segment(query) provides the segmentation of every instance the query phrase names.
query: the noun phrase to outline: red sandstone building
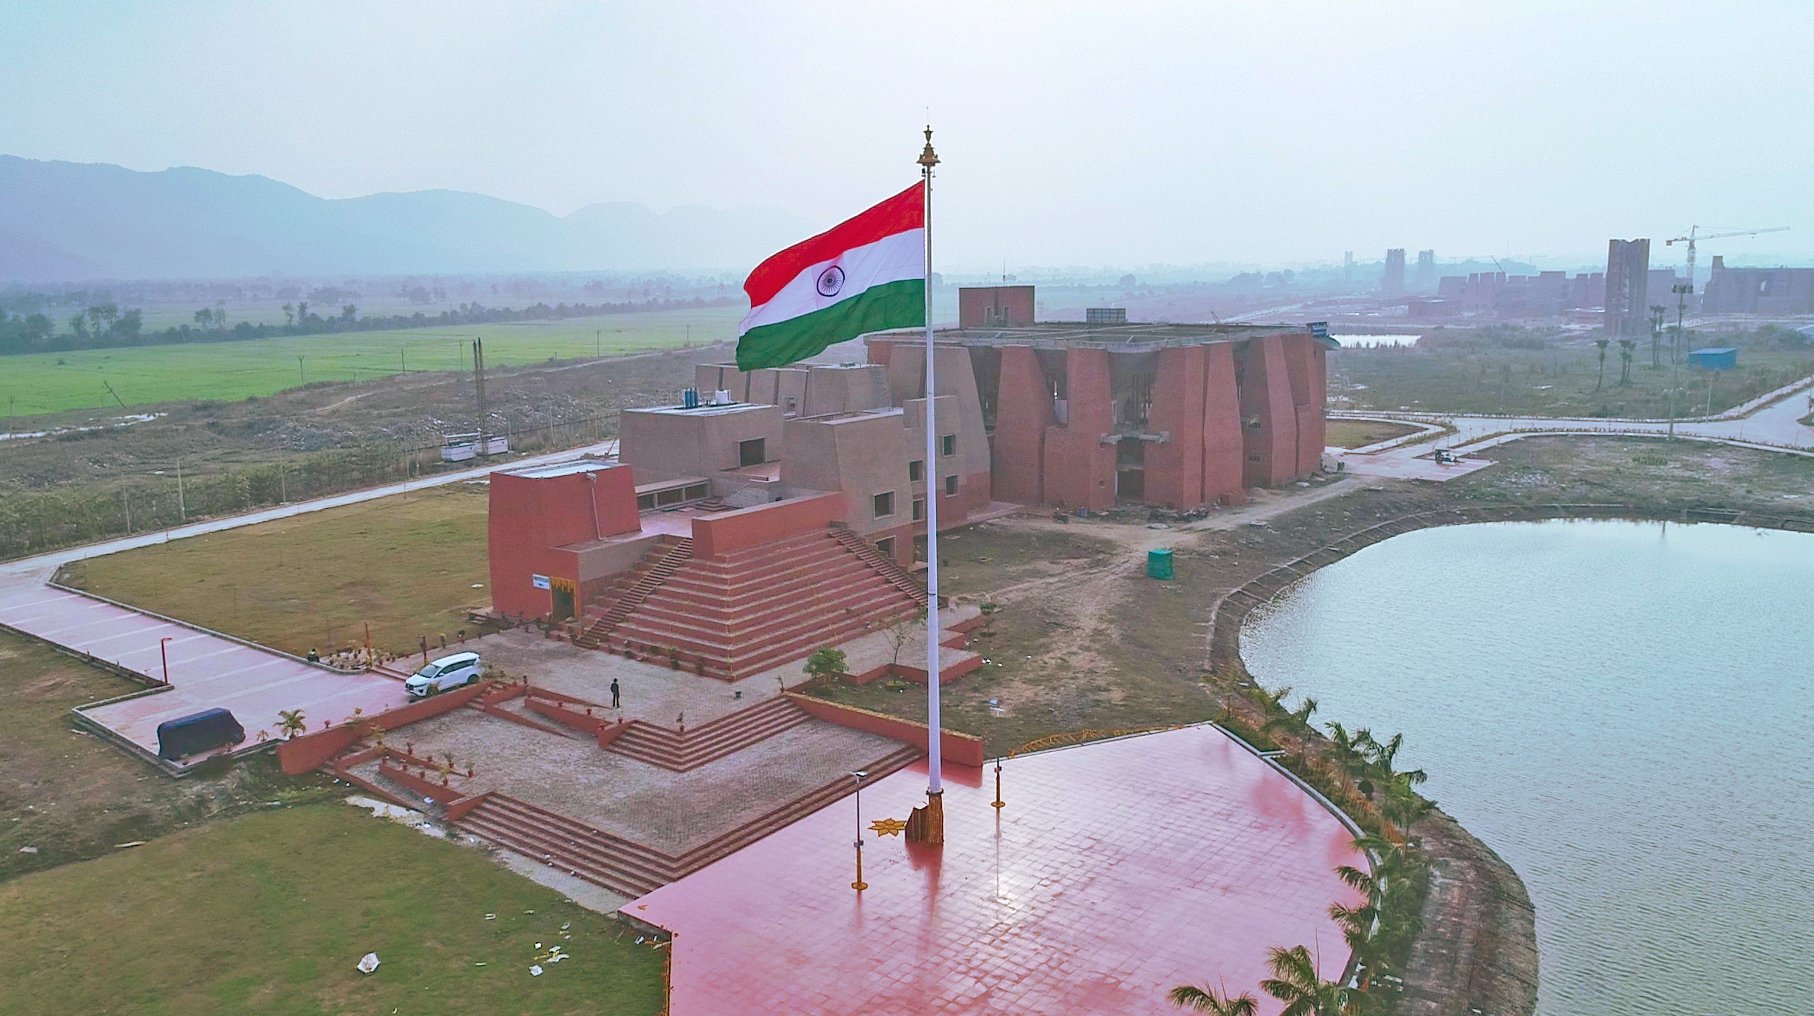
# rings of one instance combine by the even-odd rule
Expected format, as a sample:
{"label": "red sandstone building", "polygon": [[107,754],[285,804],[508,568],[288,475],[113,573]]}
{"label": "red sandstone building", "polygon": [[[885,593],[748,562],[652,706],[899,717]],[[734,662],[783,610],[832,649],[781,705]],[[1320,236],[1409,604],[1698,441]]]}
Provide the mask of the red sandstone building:
{"label": "red sandstone building", "polygon": [[[961,525],[1000,502],[1102,510],[1129,503],[1184,509],[1243,501],[1245,488],[1280,486],[1318,470],[1323,449],[1326,341],[1302,326],[984,323],[938,332],[937,454],[926,462],[923,333],[880,333],[867,339],[868,364],[805,364],[747,372],[715,363],[696,367],[696,389],[679,405],[624,411],[618,459],[582,461],[492,474],[490,533],[493,609],[514,616],[580,618],[587,644],[656,645],[680,650],[704,672],[734,678],[917,613],[925,595],[906,571],[923,552],[926,498],[938,496],[941,528]],[[963,321],[1010,322],[1032,317],[1032,287],[962,291]]]}

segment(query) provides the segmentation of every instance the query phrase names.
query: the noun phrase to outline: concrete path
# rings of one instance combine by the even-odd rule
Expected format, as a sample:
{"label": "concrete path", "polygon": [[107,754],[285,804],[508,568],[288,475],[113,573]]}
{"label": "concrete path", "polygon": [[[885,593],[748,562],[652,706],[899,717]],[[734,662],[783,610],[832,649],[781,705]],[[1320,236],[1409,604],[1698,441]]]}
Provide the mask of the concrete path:
{"label": "concrete path", "polygon": [[[1486,416],[1370,411],[1330,414],[1334,418],[1369,419],[1447,428],[1453,433],[1421,434],[1352,450],[1330,449],[1330,453],[1345,463],[1345,469],[1365,475],[1444,480],[1484,467],[1485,460],[1467,460],[1468,454],[1534,435],[1571,435],[1667,436],[1672,428],[1668,420]],[[1814,457],[1814,430],[1799,421],[1810,414],[1810,401],[1814,396],[1814,375],[1716,416],[1676,420],[1673,429],[1675,437]],[[1437,446],[1463,456],[1462,463],[1438,467],[1430,457]]]}
{"label": "concrete path", "polygon": [[278,737],[279,710],[302,709],[311,730],[325,722],[344,723],[358,709],[367,715],[404,703],[401,683],[382,675],[340,672],[206,630],[46,585],[58,567],[68,562],[365,501],[408,491],[482,478],[491,471],[616,452],[615,440],[585,448],[506,462],[193,524],[164,532],[146,533],[0,564],[0,625],[142,676],[150,683],[162,684],[167,653],[170,689],[80,710],[123,741],[156,755],[158,723],[216,706],[232,710],[254,744],[261,728]]}
{"label": "concrete path", "polygon": [[[372,714],[404,703],[403,687],[396,680],[372,674],[337,672],[242,642],[53,587],[23,584],[0,590],[0,624],[156,681],[163,679],[166,654],[171,690],[80,709],[81,714],[155,757],[158,750],[157,727],[161,722],[212,708],[229,708],[247,732],[247,747],[257,742],[260,729],[279,738],[279,710],[304,708],[311,727],[318,727],[324,719],[342,722],[357,708]],[[194,756],[183,763],[193,765],[207,756]]]}

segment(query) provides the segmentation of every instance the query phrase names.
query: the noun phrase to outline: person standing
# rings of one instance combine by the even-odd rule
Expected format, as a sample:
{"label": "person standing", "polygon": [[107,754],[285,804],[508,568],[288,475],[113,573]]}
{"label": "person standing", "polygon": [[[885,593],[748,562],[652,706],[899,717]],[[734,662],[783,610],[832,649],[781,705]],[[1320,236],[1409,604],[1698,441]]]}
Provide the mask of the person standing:
{"label": "person standing", "polygon": [[614,709],[620,708],[620,686],[617,678],[614,677],[609,685],[612,701],[610,706]]}

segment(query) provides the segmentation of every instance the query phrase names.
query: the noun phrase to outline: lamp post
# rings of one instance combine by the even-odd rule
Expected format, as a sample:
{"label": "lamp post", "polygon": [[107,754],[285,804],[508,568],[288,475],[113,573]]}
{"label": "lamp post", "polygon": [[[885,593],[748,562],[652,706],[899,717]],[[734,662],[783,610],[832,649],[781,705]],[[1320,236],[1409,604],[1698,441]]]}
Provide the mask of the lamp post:
{"label": "lamp post", "polygon": [[170,683],[167,651],[167,646],[168,642],[172,641],[173,637],[162,637],[160,640],[160,655],[162,663],[163,677],[163,682],[167,687]]}
{"label": "lamp post", "polygon": [[1672,355],[1672,375],[1669,396],[1667,439],[1673,441],[1675,426],[1675,397],[1679,381],[1679,368],[1685,337],[1683,322],[1686,298],[1694,289],[1690,283],[1672,285],[1672,292],[1677,296],[1677,320]]}
{"label": "lamp post", "polygon": [[856,817],[856,836],[855,843],[856,879],[850,884],[853,889],[860,892],[868,887],[863,878],[862,869],[863,829],[861,817],[860,794],[862,784],[869,774],[864,770],[858,770],[850,773],[856,783],[855,805]]}

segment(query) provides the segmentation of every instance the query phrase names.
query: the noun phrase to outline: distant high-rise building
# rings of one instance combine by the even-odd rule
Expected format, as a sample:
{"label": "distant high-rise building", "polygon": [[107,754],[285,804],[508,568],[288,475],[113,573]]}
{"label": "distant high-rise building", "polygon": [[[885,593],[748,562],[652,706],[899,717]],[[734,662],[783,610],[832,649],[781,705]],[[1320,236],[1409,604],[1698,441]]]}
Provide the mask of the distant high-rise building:
{"label": "distant high-rise building", "polygon": [[1640,337],[1649,334],[1648,284],[1649,280],[1649,239],[1642,238],[1631,240],[1610,239],[1605,281],[1604,332],[1608,337]]}
{"label": "distant high-rise building", "polygon": [[1434,249],[1425,249],[1418,252],[1414,281],[1415,288],[1421,292],[1430,292],[1437,283]]}
{"label": "distant high-rise building", "polygon": [[1353,283],[1354,263],[1354,251],[1346,251],[1344,254],[1344,284],[1351,288]]}
{"label": "distant high-rise building", "polygon": [[1386,251],[1384,268],[1381,285],[1381,293],[1388,298],[1402,296],[1405,286],[1405,248],[1393,248]]}

